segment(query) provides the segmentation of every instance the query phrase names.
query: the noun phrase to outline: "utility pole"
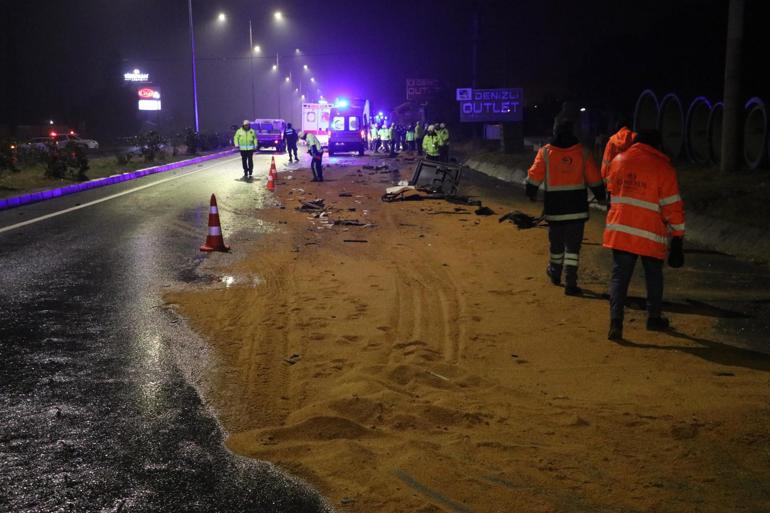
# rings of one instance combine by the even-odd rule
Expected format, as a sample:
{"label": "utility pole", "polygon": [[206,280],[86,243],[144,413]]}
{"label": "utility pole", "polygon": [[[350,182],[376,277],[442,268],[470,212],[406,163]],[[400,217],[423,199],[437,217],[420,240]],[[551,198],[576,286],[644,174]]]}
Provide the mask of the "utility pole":
{"label": "utility pole", "polygon": [[194,101],[194,110],[195,132],[199,133],[200,129],[199,124],[198,97],[197,86],[197,79],[196,60],[194,31],[192,5],[192,0],[188,0],[189,28],[191,42],[192,64],[193,93]]}
{"label": "utility pole", "polygon": [[742,47],[745,0],[730,0],[729,5],[726,56],[724,80],[724,105],[722,129],[721,154],[721,172],[737,172],[740,168],[741,152],[741,115],[743,110],[741,89],[742,75]]}
{"label": "utility pole", "polygon": [[249,18],[249,43],[250,65],[251,87],[252,116],[252,119],[256,119],[255,94],[255,84],[254,77],[255,73],[254,68],[254,56],[255,50],[253,40],[252,24],[252,20]]}

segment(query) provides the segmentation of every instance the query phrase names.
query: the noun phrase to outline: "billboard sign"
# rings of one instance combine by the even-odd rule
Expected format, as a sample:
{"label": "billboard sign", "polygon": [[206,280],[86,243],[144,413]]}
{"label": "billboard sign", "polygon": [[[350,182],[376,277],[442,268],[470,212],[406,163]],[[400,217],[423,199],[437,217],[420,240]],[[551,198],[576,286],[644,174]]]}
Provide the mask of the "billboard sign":
{"label": "billboard sign", "polygon": [[124,82],[149,82],[149,73],[142,73],[139,69],[135,69],[131,72],[124,73]]}
{"label": "billboard sign", "polygon": [[459,103],[460,109],[460,122],[521,122],[523,118],[523,88],[481,89],[461,88],[456,90],[456,99]]}
{"label": "billboard sign", "polygon": [[157,86],[140,86],[137,90],[138,102],[138,109],[141,111],[161,111],[161,95],[160,90]]}
{"label": "billboard sign", "polygon": [[441,82],[435,79],[406,79],[406,100],[426,100],[442,92],[443,88]]}

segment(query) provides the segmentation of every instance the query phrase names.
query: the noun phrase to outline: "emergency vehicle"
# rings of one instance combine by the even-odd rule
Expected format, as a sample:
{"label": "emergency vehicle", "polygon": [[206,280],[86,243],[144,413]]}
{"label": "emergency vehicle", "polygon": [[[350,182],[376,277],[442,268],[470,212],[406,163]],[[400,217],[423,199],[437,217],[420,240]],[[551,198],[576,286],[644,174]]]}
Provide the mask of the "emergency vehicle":
{"label": "emergency vehicle", "polygon": [[364,155],[364,151],[367,147],[368,133],[370,121],[369,100],[353,99],[354,100],[338,99],[330,111],[330,134],[328,144],[328,155],[344,152],[356,152],[360,155]]}
{"label": "emergency vehicle", "polygon": [[302,108],[302,131],[306,133],[312,133],[317,137],[322,146],[327,146],[329,138],[329,128],[331,105],[327,103],[322,103],[303,103]]}
{"label": "emergency vehicle", "polygon": [[255,131],[257,139],[257,145],[256,150],[258,151],[263,148],[274,148],[278,153],[283,153],[285,150],[283,139],[283,133],[286,127],[286,122],[282,119],[257,119],[251,122],[251,128]]}

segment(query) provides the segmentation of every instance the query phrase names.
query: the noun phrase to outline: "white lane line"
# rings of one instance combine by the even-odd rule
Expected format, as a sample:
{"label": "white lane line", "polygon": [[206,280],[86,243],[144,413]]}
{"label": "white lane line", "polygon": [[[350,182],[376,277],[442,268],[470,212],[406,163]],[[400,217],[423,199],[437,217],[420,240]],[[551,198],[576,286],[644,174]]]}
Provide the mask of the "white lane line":
{"label": "white lane line", "polygon": [[209,170],[217,166],[235,161],[237,159],[228,159],[203,168],[193,170],[186,173],[171,177],[131,189],[82,204],[35,218],[4,227],[0,228],[0,233],[2,233],[36,223],[71,212],[85,208],[104,202],[129,194],[151,187],[188,176],[201,171]]}

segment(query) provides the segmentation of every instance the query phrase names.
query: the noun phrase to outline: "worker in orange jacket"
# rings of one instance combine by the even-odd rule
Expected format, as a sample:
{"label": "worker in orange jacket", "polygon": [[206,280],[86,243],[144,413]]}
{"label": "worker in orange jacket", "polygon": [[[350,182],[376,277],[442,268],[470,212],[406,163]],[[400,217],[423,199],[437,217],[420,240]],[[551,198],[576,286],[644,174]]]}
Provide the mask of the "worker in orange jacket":
{"label": "worker in orange jacket", "polygon": [[616,129],[616,133],[610,137],[605,147],[601,167],[601,176],[607,185],[607,177],[611,161],[619,154],[631,147],[634,141],[635,133],[627,127],[628,123],[625,118],[621,118],[618,122]]}
{"label": "worker in orange jacket", "polygon": [[585,222],[589,218],[587,189],[591,188],[596,198],[602,203],[605,198],[605,188],[599,171],[588,150],[581,145],[574,134],[572,121],[562,118],[556,118],[552,141],[539,150],[529,171],[526,183],[526,194],[531,200],[536,201],[539,186],[543,185],[545,193],[544,217],[549,225],[550,259],[546,272],[554,285],[560,285],[563,270],[565,281],[565,295],[578,295],[582,292],[577,283],[577,272]]}
{"label": "worker in orange jacket", "polygon": [[663,277],[662,268],[668,249],[669,265],[676,268],[684,265],[683,238],[685,234],[685,222],[684,205],[680,194],[675,170],[661,151],[661,137],[658,131],[643,131],[638,134],[633,145],[613,160],[609,169],[608,179],[612,192],[610,208],[607,215],[603,245],[613,251],[613,265],[610,286],[610,327],[608,338],[614,340],[622,340],[624,304],[636,260],[641,257],[644,270],[647,292],[647,330],[664,330],[669,327],[669,321],[662,316]]}

